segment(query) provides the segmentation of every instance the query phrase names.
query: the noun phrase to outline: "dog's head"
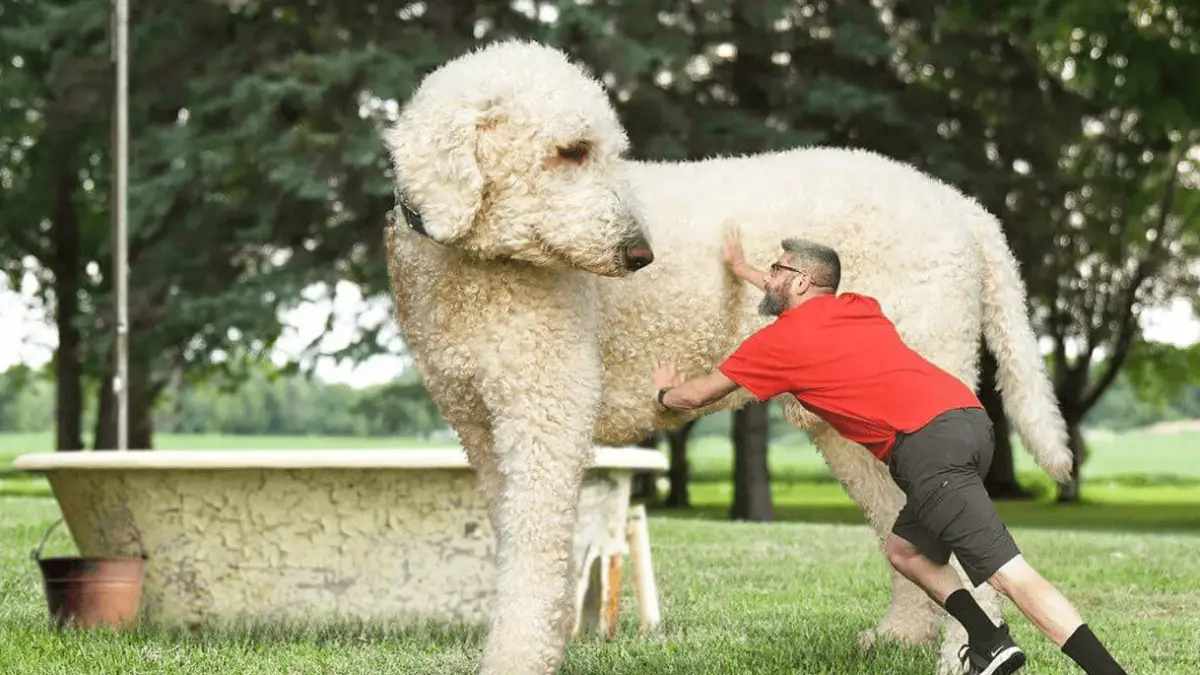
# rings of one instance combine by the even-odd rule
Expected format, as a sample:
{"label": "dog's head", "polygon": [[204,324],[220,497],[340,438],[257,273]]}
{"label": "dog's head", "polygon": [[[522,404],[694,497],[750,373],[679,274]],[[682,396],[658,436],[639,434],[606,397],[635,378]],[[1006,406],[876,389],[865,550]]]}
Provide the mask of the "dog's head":
{"label": "dog's head", "polygon": [[558,50],[527,41],[497,42],[454,59],[428,75],[402,109],[398,121],[383,133],[395,175],[398,210],[408,227],[438,243],[482,258],[522,260],[539,266],[580,268],[605,276],[624,276],[653,262],[653,254],[630,191],[621,174],[621,157],[628,147],[628,139],[600,84]]}

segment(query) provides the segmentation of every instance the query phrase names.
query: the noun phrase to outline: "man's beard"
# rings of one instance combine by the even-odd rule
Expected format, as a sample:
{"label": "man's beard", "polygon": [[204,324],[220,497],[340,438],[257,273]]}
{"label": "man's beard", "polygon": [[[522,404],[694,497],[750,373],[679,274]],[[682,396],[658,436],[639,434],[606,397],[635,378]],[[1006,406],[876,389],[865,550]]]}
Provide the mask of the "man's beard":
{"label": "man's beard", "polygon": [[758,310],[761,315],[768,316],[778,316],[786,308],[782,298],[768,289],[764,291],[763,297],[759,305]]}

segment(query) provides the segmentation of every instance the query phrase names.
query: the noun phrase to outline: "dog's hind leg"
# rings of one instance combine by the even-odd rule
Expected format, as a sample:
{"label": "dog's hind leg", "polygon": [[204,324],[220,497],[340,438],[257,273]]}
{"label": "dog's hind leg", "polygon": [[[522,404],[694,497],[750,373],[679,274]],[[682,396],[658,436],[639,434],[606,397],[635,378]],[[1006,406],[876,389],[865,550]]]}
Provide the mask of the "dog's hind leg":
{"label": "dog's hind leg", "polygon": [[[814,442],[830,468],[854,502],[861,508],[880,542],[880,550],[905,500],[905,496],[889,475],[887,467],[860,445],[847,440],[825,424],[815,435]],[[907,645],[927,643],[936,636],[940,621],[945,614],[920,588],[889,566],[891,577],[891,600],[889,610],[877,625],[858,634],[859,647],[868,647],[877,639],[896,640]]]}

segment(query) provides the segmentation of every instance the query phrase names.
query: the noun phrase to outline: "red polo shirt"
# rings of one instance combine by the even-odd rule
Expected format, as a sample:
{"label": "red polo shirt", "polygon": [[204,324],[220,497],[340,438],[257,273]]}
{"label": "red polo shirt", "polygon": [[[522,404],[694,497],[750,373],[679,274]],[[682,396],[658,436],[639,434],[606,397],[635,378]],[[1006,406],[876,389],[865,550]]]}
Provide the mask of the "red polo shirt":
{"label": "red polo shirt", "polygon": [[776,320],[748,338],[718,369],[762,402],[788,392],[848,439],[862,444],[882,461],[886,459],[899,432],[913,432],[946,410],[982,406],[972,389],[907,346],[874,298],[852,293],[818,296],[782,313]]}

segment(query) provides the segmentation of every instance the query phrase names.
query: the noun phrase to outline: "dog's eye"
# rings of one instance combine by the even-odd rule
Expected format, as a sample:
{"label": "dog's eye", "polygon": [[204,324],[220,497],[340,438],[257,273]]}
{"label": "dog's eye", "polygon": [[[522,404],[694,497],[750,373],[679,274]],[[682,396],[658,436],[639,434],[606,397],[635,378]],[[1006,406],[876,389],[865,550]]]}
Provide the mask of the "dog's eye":
{"label": "dog's eye", "polygon": [[566,146],[558,147],[558,155],[560,159],[577,164],[584,162],[587,158],[590,150],[589,144],[585,142],[579,142]]}

